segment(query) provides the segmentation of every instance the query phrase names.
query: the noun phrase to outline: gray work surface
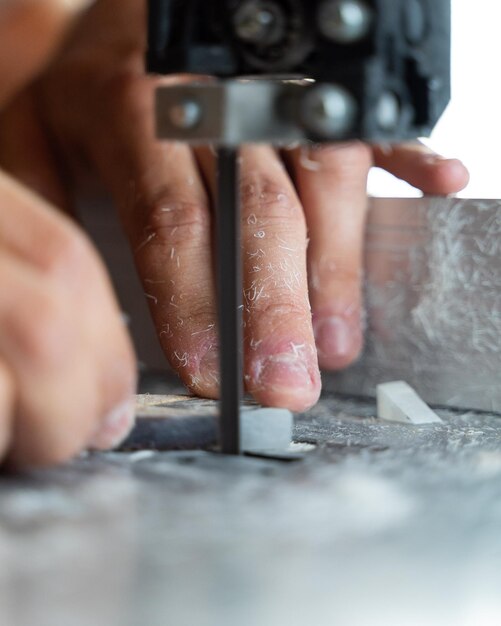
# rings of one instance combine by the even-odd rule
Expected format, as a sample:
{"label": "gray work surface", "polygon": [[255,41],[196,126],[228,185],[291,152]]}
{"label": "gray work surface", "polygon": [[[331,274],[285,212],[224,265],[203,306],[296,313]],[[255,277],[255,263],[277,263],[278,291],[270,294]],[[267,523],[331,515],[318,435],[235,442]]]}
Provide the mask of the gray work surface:
{"label": "gray work surface", "polygon": [[501,416],[439,409],[444,424],[417,427],[376,421],[374,403],[326,394],[318,406],[296,420],[295,440],[319,444],[302,462],[282,463],[246,457],[231,458],[204,451],[112,453],[87,456],[65,468],[0,479],[0,626],[341,626],[488,625],[501,623]]}

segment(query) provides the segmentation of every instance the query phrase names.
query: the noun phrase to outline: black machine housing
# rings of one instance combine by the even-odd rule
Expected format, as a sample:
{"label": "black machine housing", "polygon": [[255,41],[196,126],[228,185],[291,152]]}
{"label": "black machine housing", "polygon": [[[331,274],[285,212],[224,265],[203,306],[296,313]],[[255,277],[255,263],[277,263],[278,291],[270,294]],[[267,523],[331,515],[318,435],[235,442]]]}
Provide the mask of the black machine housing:
{"label": "black machine housing", "polygon": [[[375,112],[383,94],[391,93],[399,103],[401,114],[398,131],[399,138],[403,139],[429,135],[450,100],[450,0],[363,0],[371,15],[371,25],[364,37],[354,42],[336,42],[323,35],[321,25],[321,12],[327,0],[149,0],[149,15],[147,68],[149,72],[161,74],[182,73],[207,74],[226,79],[250,75],[273,78],[283,75],[297,75],[314,79],[319,82],[340,85],[350,93],[358,103],[359,114],[350,136],[356,138],[384,137],[384,133],[374,127],[377,123]],[[278,6],[282,21],[280,34],[266,43],[247,41],[238,36],[235,26],[235,16],[244,5]],[[394,138],[394,131],[387,136]]]}

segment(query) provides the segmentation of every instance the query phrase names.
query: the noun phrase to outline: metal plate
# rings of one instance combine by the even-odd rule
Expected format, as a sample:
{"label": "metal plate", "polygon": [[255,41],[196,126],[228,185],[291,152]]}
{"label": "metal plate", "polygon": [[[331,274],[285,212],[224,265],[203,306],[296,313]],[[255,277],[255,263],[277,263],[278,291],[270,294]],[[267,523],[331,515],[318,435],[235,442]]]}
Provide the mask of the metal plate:
{"label": "metal plate", "polygon": [[409,200],[393,199],[375,200],[370,212],[366,240],[366,297],[367,319],[366,347],[360,362],[342,374],[325,376],[325,388],[373,396],[377,384],[393,380],[404,380],[413,386],[427,402],[501,412],[501,201],[422,198]]}

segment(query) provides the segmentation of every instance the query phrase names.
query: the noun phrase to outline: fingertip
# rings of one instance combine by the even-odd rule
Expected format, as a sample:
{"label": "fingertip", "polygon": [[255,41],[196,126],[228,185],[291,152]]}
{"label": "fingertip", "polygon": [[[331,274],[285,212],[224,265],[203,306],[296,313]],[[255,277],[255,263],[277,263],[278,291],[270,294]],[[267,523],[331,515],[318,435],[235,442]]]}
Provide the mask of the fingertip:
{"label": "fingertip", "polygon": [[314,315],[313,326],[320,368],[328,370],[341,370],[351,365],[356,361],[360,354],[363,346],[363,335],[359,320],[348,319],[336,315],[319,317]]}
{"label": "fingertip", "polygon": [[196,396],[214,400],[219,399],[219,353],[217,339],[214,337],[210,337],[205,340],[197,344],[183,345],[188,347],[188,351],[176,350],[171,351],[169,360],[172,367],[176,371],[182,382],[191,393]]}
{"label": "fingertip", "polygon": [[89,447],[94,450],[108,450],[116,448],[127,438],[133,429],[135,424],[136,407],[135,398],[128,398],[126,401],[119,404],[107,414],[92,438]]}
{"label": "fingertip", "polygon": [[255,390],[252,395],[259,404],[265,407],[287,409],[293,412],[304,412],[316,405],[320,397],[321,388],[320,383],[314,389],[307,391],[288,388],[281,389],[277,388],[270,389],[265,387],[259,390]]}
{"label": "fingertip", "polygon": [[468,185],[470,178],[469,172],[465,165],[458,159],[433,158],[430,164],[431,168],[429,172],[429,186],[423,184],[423,191],[431,193],[450,194],[456,193],[462,190]]}
{"label": "fingertip", "polygon": [[185,376],[180,376],[187,389],[195,396],[212,400],[219,400],[219,382],[216,377],[212,380],[201,379],[197,376],[193,374],[188,374]]}
{"label": "fingertip", "polygon": [[246,376],[247,389],[260,404],[269,407],[284,408],[296,412],[304,411],[314,406],[320,397],[321,387],[321,379],[317,359],[294,352],[281,352],[258,356],[251,361],[248,368],[250,373]]}
{"label": "fingertip", "polygon": [[391,146],[388,150],[380,146],[374,147],[375,165],[384,169],[390,173],[424,192],[425,194],[446,195],[457,193],[466,187],[469,181],[469,173],[467,167],[457,158],[446,158],[437,154],[428,147],[420,143],[414,143]]}

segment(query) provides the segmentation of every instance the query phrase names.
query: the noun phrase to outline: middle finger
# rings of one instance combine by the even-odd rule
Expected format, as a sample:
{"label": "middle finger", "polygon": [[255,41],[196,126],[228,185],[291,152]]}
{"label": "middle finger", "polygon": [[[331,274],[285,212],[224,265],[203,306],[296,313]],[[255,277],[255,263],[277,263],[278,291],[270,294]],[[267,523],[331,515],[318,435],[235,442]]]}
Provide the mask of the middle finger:
{"label": "middle finger", "polygon": [[[243,147],[241,155],[242,241],[243,250],[245,377],[247,389],[261,404],[284,407],[294,410],[304,410],[316,402],[320,392],[320,378],[313,334],[307,283],[306,258],[306,226],[302,207],[293,185],[275,151],[267,146]],[[206,150],[199,159],[210,180],[214,180],[214,162]]]}

